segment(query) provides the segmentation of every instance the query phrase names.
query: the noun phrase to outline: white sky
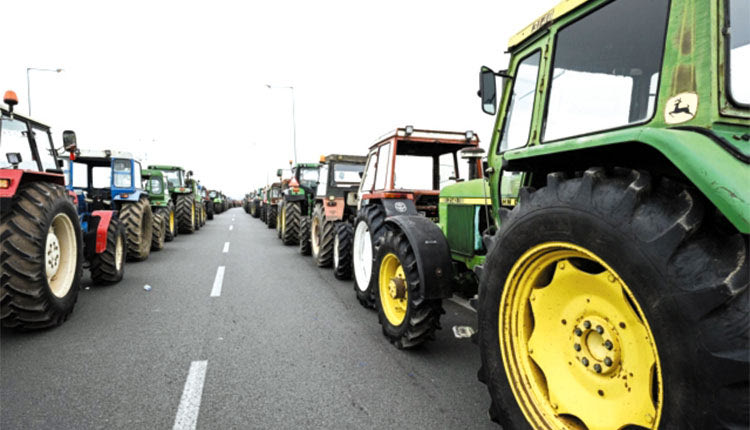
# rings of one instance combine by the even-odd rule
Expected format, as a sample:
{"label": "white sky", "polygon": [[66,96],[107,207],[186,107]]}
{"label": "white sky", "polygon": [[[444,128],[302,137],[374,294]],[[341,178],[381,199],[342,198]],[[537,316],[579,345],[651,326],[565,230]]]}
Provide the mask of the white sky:
{"label": "white sky", "polygon": [[27,113],[26,67],[63,68],[63,73],[31,72],[32,117],[52,126],[56,144],[61,145],[61,130],[75,129],[80,148],[125,150],[138,154],[149,163],[178,164],[193,170],[205,186],[220,189],[235,198],[273,178],[278,167],[286,167],[292,156],[291,91],[265,88],[265,84],[296,87],[297,147],[299,161],[316,161],[321,154],[336,153],[364,154],[372,141],[395,127],[411,124],[416,127],[478,132],[485,148],[491,136],[493,118],[482,113],[477,95],[479,66],[503,68],[508,64],[505,51],[509,37],[556,4],[557,0],[519,1],[497,0],[455,1],[418,0],[346,1],[88,1],[5,1],[2,7],[3,46],[0,62],[0,92],[13,88],[19,96],[18,112]]}

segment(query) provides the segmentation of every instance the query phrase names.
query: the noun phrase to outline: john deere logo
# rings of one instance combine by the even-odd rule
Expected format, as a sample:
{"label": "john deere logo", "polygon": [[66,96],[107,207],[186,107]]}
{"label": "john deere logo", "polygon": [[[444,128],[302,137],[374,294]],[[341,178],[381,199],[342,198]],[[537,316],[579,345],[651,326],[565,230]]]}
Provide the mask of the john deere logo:
{"label": "john deere logo", "polygon": [[668,124],[679,124],[691,120],[696,115],[698,104],[698,96],[694,93],[681,93],[669,99],[667,102],[665,110],[665,122]]}
{"label": "john deere logo", "polygon": [[395,209],[399,212],[403,213],[407,211],[407,207],[406,207],[405,203],[401,202],[396,202],[394,205]]}

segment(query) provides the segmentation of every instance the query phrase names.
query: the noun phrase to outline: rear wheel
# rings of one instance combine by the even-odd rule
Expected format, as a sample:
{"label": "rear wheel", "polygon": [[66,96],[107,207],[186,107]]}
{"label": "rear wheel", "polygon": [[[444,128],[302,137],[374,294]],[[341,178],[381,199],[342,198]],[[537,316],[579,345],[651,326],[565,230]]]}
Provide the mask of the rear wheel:
{"label": "rear wheel", "polygon": [[333,247],[333,266],[334,276],[340,280],[349,280],[352,276],[352,243],[354,232],[352,225],[347,222],[338,222],[335,226],[335,237]]}
{"label": "rear wheel", "polygon": [[284,223],[282,229],[282,240],[285,245],[294,245],[298,243],[299,237],[299,229],[301,214],[301,205],[296,202],[287,202],[283,207],[284,216],[283,214]]}
{"label": "rear wheel", "polygon": [[206,202],[206,215],[208,220],[213,220],[214,216],[214,210],[213,203],[211,202]]}
{"label": "rear wheel", "polygon": [[112,216],[107,230],[106,247],[102,253],[93,253],[91,260],[90,271],[93,282],[98,285],[118,283],[123,277],[125,261],[127,252],[127,238],[124,225],[116,216]]}
{"label": "rear wheel", "polygon": [[178,233],[174,206],[171,201],[168,206],[165,208],[158,209],[162,213],[166,220],[166,228],[165,241],[170,242],[176,237]]}
{"label": "rear wheel", "polygon": [[285,221],[282,217],[285,215],[284,208],[285,205],[282,201],[277,207],[276,218],[275,229],[276,227],[277,236],[280,240],[282,237],[282,231]]}
{"label": "rear wheel", "polygon": [[354,289],[358,300],[364,307],[375,308],[375,293],[377,289],[377,276],[372,276],[376,250],[389,228],[385,225],[385,212],[379,204],[374,204],[362,208],[355,219],[352,258],[355,281]]}
{"label": "rear wheel", "polygon": [[310,217],[305,216],[300,219],[300,226],[298,238],[299,246],[299,253],[302,255],[311,255],[311,240],[310,236],[311,226],[311,221]]}
{"label": "rear wheel", "polygon": [[439,327],[439,319],[442,312],[441,300],[425,300],[421,295],[417,260],[409,241],[402,232],[387,231],[383,244],[379,248],[375,267],[378,286],[376,297],[379,320],[385,336],[399,349],[413,347],[434,338],[434,333]]}
{"label": "rear wheel", "polygon": [[334,222],[326,220],[324,208],[322,204],[316,204],[312,214],[311,237],[311,246],[312,256],[316,263],[320,267],[330,267],[333,259],[335,233],[334,235]]}
{"label": "rear wheel", "polygon": [[277,215],[277,206],[275,205],[270,205],[268,207],[267,205],[266,217],[267,228],[272,229],[276,227]]}
{"label": "rear wheel", "polygon": [[183,194],[177,196],[176,203],[176,212],[178,224],[178,229],[180,233],[185,233],[192,234],[196,229],[196,209],[194,200],[192,195],[187,195]]}
{"label": "rear wheel", "polygon": [[153,227],[153,216],[147,195],[142,197],[136,202],[122,202],[119,217],[126,229],[127,235],[127,255],[130,260],[137,261],[142,261],[148,258],[150,253]]}
{"label": "rear wheel", "polygon": [[154,216],[153,230],[152,235],[152,240],[151,247],[152,251],[158,251],[163,249],[165,243],[167,226],[167,220],[162,212],[157,212]]}
{"label": "rear wheel", "polygon": [[506,429],[535,428],[558,429],[672,428],[691,429],[748,427],[748,239],[739,234],[708,205],[698,193],[667,180],[652,181],[647,173],[621,169],[609,172],[591,168],[581,177],[567,179],[561,174],[549,174],[547,186],[535,192],[523,189],[517,206],[504,221],[489,252],[479,291],[479,340],[482,364],[478,377],[487,384],[492,400],[490,415]]}
{"label": "rear wheel", "polygon": [[0,221],[0,321],[4,327],[14,327],[24,329],[34,329],[55,326],[64,322],[72,311],[77,298],[83,263],[83,241],[76,210],[63,186],[42,182],[22,184],[8,207],[4,207]]}

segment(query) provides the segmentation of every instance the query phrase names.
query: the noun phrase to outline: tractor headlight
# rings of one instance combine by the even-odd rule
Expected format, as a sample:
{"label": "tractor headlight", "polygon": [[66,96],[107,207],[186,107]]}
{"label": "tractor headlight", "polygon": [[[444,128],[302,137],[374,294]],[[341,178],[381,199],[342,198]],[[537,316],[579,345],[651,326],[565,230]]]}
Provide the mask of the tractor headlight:
{"label": "tractor headlight", "polygon": [[465,136],[467,141],[471,141],[472,140],[474,136],[474,132],[471,130],[469,130],[465,132]]}

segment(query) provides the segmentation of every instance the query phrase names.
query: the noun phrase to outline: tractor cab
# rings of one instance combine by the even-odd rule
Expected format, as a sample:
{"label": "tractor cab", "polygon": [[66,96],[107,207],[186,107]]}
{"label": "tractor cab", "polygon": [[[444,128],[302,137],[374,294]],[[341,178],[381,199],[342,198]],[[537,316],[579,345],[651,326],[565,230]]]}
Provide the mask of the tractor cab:
{"label": "tractor cab", "polygon": [[158,170],[148,169],[143,169],[141,174],[143,178],[145,190],[148,192],[150,201],[153,206],[169,206],[170,198],[167,181],[162,172]]}
{"label": "tractor cab", "polygon": [[357,193],[364,171],[367,157],[363,156],[336,154],[321,157],[320,180],[316,190],[316,199],[325,203],[326,218],[337,220],[353,218],[356,214],[358,200]]}
{"label": "tractor cab", "polygon": [[191,193],[190,177],[192,176],[192,171],[186,171],[182,167],[169,165],[149,165],[148,169],[161,171],[166,179],[169,192],[172,193]]}
{"label": "tractor cab", "polygon": [[[472,131],[460,132],[421,130],[408,126],[396,130],[380,138],[370,149],[366,165],[359,190],[360,208],[363,203],[373,200],[397,200],[401,202],[392,208],[386,207],[386,212],[397,214],[417,213],[436,220],[438,214],[438,203],[440,190],[443,186],[461,181],[468,177],[468,170],[459,164],[458,152],[465,148],[479,147],[479,139]],[[481,168],[481,162],[477,161],[477,168]]]}

